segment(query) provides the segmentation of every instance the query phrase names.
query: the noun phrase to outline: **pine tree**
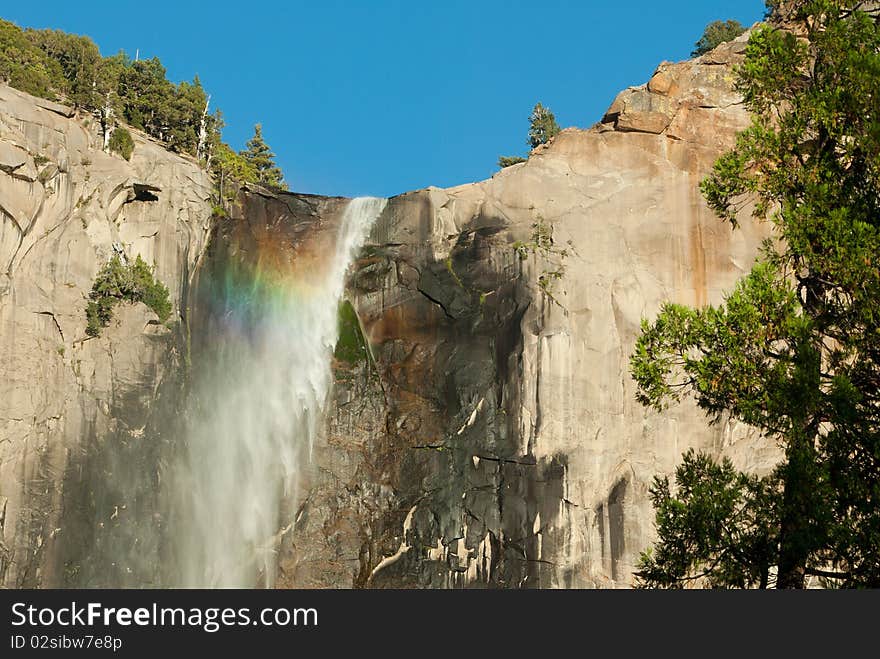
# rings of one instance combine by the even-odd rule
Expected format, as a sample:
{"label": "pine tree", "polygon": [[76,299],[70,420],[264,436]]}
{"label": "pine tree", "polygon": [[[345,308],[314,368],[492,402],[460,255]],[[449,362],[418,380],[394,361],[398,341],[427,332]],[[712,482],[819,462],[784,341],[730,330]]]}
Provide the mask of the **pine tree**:
{"label": "pine tree", "polygon": [[246,144],[246,149],[239,153],[256,173],[256,182],[267,187],[287,189],[281,169],[274,162],[275,155],[271,151],[262,134],[262,126],[258,122],[254,129],[254,135]]}
{"label": "pine tree", "polygon": [[[528,135],[527,144],[533,149],[538,146],[546,143],[561,131],[552,112],[539,102],[534,107],[529,117],[530,126]],[[499,156],[498,165],[501,169],[527,161],[527,159],[519,156]]]}
{"label": "pine tree", "polygon": [[25,34],[23,30],[13,23],[0,19],[0,79],[15,88],[43,98],[54,99],[57,92],[66,90],[67,85],[60,64],[49,56]]}
{"label": "pine tree", "polygon": [[766,242],[760,261],[721,305],[697,309],[667,303],[653,324],[645,322],[631,362],[641,402],[659,409],[689,393],[713,420],[728,416],[756,427],[784,449],[784,457],[774,473],[764,478],[732,473],[732,466],[689,456],[676,476],[676,491],[662,478],[652,487],[660,541],[642,556],[638,577],[645,586],[679,586],[700,578],[715,586],[775,585],[781,588],[803,588],[809,575],[843,586],[880,586],[880,209],[880,28],[873,4],[851,0],[769,1],[777,22],[757,29],[750,38],[738,85],[754,121],[700,187],[716,214],[736,227],[746,200],[753,201],[755,218],[770,220],[780,241]]}
{"label": "pine tree", "polygon": [[174,150],[197,155],[202,124],[206,117],[207,96],[197,75],[191,83],[183,81],[173,90],[173,94],[169,109],[169,128],[165,139]]}
{"label": "pine tree", "polygon": [[50,58],[59,63],[62,73],[66,80],[65,90],[68,100],[76,107],[91,111],[97,107],[95,87],[102,60],[98,47],[90,38],[66,33],[60,30],[45,29],[25,31],[27,38],[45,52]]}
{"label": "pine tree", "polygon": [[530,126],[527,142],[532,149],[548,142],[562,130],[556,121],[555,117],[550,108],[543,106],[540,102],[535,105],[529,118]]}
{"label": "pine tree", "polygon": [[119,93],[122,100],[124,120],[159,140],[166,140],[174,124],[173,117],[174,86],[166,77],[166,70],[157,57],[146,60],[141,60],[129,63],[121,73],[119,81]]}
{"label": "pine tree", "polygon": [[239,185],[245,183],[259,183],[259,178],[257,172],[244,156],[232,150],[226,143],[218,142],[214,148],[211,165],[215,186],[215,205],[225,212],[237,194]]}

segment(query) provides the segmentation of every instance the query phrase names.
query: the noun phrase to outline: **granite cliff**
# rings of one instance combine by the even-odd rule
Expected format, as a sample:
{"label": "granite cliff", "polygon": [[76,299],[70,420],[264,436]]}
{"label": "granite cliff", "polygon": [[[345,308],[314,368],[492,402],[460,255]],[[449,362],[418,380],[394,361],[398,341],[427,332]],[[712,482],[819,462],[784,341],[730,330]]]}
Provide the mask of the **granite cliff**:
{"label": "granite cliff", "polygon": [[[777,451],[745,427],[727,422],[709,427],[699,411],[687,404],[660,415],[638,406],[626,367],[641,321],[668,299],[689,304],[715,303],[751,265],[764,232],[749,225],[734,233],[707,210],[696,185],[749,119],[732,87],[731,64],[741,58],[745,36],[690,62],[662,64],[646,85],[622,91],[599,124],[587,130],[570,129],[487,181],[446,189],[429,188],[389,199],[348,279],[330,405],[310,459],[303,463],[298,494],[281,507],[277,586],[312,587],[628,587],[635,559],[651,540],[654,520],[647,489],[655,473],[670,473],[688,446],[730,456],[741,467],[761,472],[774,464]],[[199,303],[199,292],[223,276],[228,263],[255,260],[258,245],[271,244],[298,256],[320,258],[323,237],[334,228],[346,200],[244,189],[230,217],[211,219],[207,179],[196,165],[139,136],[131,163],[99,151],[95,134],[66,110],[0,86],[0,204],[2,211],[0,298],[0,577],[7,586],[160,584],[162,464],[173,447],[166,427],[185,386],[190,354],[194,368],[212,339],[213,311]],[[117,322],[98,339],[85,339],[83,310],[94,273],[114,249],[144,255],[171,289],[179,323],[166,328],[142,305],[120,307]]]}
{"label": "granite cliff", "polygon": [[[119,305],[115,322],[96,339],[85,334],[85,307],[96,271],[115,253],[138,254],[157,267],[157,276],[169,286],[177,320],[185,320],[185,309],[180,304],[208,237],[211,214],[209,177],[193,162],[173,154],[138,133],[131,162],[103,152],[96,127],[75,117],[72,110],[0,85],[0,373],[0,584],[11,587],[74,585],[90,582],[92,569],[103,572],[116,570],[110,557],[138,539],[123,522],[138,507],[140,524],[152,505],[143,494],[156,488],[155,442],[146,442],[162,413],[162,400],[182,364],[185,321],[163,326],[145,305]],[[114,490],[124,483],[138,491],[136,498]],[[108,574],[100,583],[130,583]],[[108,527],[123,526],[125,537],[116,537]]]}

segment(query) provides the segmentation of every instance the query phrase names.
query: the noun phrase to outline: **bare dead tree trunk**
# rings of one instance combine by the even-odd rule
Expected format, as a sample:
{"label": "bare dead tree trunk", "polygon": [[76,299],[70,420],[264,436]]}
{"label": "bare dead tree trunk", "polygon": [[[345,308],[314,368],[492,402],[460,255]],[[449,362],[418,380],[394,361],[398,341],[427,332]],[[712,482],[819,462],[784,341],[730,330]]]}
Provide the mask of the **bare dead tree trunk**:
{"label": "bare dead tree trunk", "polygon": [[196,158],[200,161],[204,158],[207,160],[207,156],[206,154],[208,133],[207,132],[207,122],[210,99],[208,95],[200,124]]}
{"label": "bare dead tree trunk", "polygon": [[101,114],[101,122],[103,142],[103,151],[107,153],[109,146],[110,138],[114,121],[114,115],[112,105],[110,102],[110,93],[108,92],[105,96],[105,102],[100,112]]}

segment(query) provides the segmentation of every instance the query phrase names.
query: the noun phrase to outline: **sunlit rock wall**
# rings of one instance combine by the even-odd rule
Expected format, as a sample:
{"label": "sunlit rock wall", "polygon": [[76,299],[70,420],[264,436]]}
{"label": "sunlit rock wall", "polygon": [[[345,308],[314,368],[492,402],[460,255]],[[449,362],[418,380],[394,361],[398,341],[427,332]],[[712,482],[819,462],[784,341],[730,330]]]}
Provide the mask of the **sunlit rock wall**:
{"label": "sunlit rock wall", "polygon": [[[137,132],[131,162],[101,151],[96,127],[66,108],[0,85],[0,584],[9,587],[140,584],[152,581],[159,520],[152,517],[161,437],[154,428],[157,418],[169,415],[182,366],[186,338],[180,303],[205,244],[210,222],[210,181],[194,162],[170,153]],[[114,252],[143,257],[169,289],[174,306],[171,323],[163,326],[144,305],[119,305],[114,323],[97,338],[86,337],[85,307],[95,274]]]}
{"label": "sunlit rock wall", "polygon": [[[446,190],[430,188],[391,199],[347,287],[373,355],[361,365],[340,365],[334,409],[329,414],[327,437],[314,456],[312,487],[300,507],[281,560],[290,585],[396,587],[629,587],[634,563],[653,538],[653,514],[647,490],[655,474],[670,474],[689,446],[732,457],[741,468],[769,470],[777,458],[776,448],[736,422],[710,426],[691,403],[658,415],[637,405],[627,364],[643,317],[652,317],[665,299],[692,305],[716,303],[751,266],[766,229],[746,223],[736,232],[713,216],[702,199],[697,184],[749,119],[732,87],[731,66],[745,46],[742,39],[691,62],[661,65],[647,85],[622,91],[600,124],[588,130],[567,130],[523,164],[506,168],[489,180]],[[520,259],[515,245],[532,241],[535,222],[552,228],[554,249],[568,249],[563,278],[544,291],[538,280],[559,266],[537,254]]]}

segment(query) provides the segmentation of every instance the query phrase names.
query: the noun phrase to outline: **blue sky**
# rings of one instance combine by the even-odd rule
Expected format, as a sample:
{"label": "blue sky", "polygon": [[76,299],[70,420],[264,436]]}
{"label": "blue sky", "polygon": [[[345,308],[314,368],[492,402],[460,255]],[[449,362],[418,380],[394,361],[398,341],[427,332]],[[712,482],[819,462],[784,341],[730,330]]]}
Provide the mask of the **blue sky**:
{"label": "blue sky", "polygon": [[154,0],[149,2],[42,0],[3,7],[0,16],[25,27],[51,27],[91,36],[106,56],[122,49],[142,57],[159,56],[173,81],[192,78],[197,73],[228,121],[223,138],[239,149],[259,121],[293,190],[321,194],[388,196],[430,185],[445,187],[487,178],[495,171],[498,155],[525,155],[529,112],[537,100],[551,107],[561,125],[587,127],[598,120],[620,89],[645,82],[660,61],[686,59],[708,21],[733,18],[749,26],[763,16],[764,0],[629,0],[625,2],[542,0],[325,1],[197,2]]}

